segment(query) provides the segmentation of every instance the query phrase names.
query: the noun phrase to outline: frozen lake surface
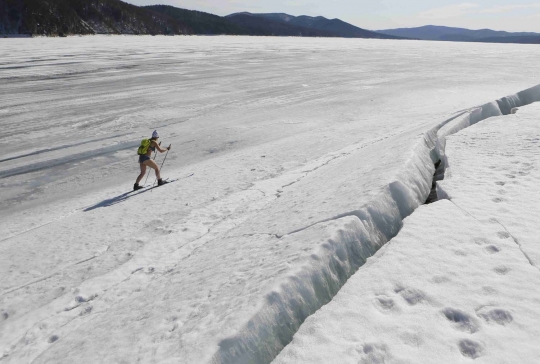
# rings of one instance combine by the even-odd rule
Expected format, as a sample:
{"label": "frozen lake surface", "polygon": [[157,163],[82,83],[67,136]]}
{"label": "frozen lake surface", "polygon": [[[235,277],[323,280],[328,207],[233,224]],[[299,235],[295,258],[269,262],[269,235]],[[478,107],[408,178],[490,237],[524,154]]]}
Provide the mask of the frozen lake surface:
{"label": "frozen lake surface", "polygon": [[[377,265],[359,268],[402,228],[402,221],[427,199],[437,159],[444,156],[444,137],[485,117],[509,113],[503,106],[521,106],[540,99],[538,88],[497,103],[485,104],[538,84],[530,76],[539,74],[539,46],[372,40],[224,37],[95,37],[4,39],[0,53],[0,147],[0,221],[0,303],[0,362],[15,363],[104,362],[187,363],[270,362],[288,343],[303,321],[332,299],[349,278]],[[167,177],[188,177],[162,188],[128,195],[139,171],[135,148],[157,128],[165,145],[173,144],[162,173]],[[462,217],[444,201],[433,210],[458,221]],[[398,273],[387,266],[376,271],[382,279]],[[293,345],[278,360],[288,360],[297,349]],[[532,240],[528,243],[531,260],[537,256]],[[538,223],[522,234],[534,234]],[[449,195],[457,188],[442,188]],[[482,198],[473,193],[462,198]]]}

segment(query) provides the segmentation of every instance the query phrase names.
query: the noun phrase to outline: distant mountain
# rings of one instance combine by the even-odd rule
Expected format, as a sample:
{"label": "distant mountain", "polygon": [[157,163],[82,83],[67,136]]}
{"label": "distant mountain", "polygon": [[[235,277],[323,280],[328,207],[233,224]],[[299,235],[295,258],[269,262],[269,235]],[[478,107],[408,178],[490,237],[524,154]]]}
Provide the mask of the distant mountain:
{"label": "distant mountain", "polygon": [[540,44],[540,34],[535,36],[515,36],[497,37],[493,37],[483,38],[476,40],[477,42],[498,43],[506,43],[529,44]]}
{"label": "distant mountain", "polygon": [[182,23],[189,27],[193,34],[208,35],[219,35],[223,34],[242,35],[250,35],[250,30],[236,25],[227,20],[226,18],[203,12],[178,8],[166,5],[154,5],[150,6],[146,6],[143,8],[166,15],[173,19]]}
{"label": "distant mountain", "polygon": [[259,22],[260,26],[264,26],[261,20],[257,21],[256,18],[263,18],[275,22],[306,29],[316,30],[324,32],[325,36],[332,36],[354,38],[366,38],[389,39],[400,39],[400,36],[388,35],[366,30],[355,26],[338,19],[330,19],[320,16],[316,17],[304,16],[294,16],[283,13],[237,13],[227,16],[228,19],[238,19],[240,16],[245,22],[249,21],[252,24]]}
{"label": "distant mountain", "polygon": [[451,41],[474,42],[482,41],[491,42],[503,42],[513,43],[512,39],[515,41],[519,40],[523,41],[530,37],[540,36],[540,33],[522,32],[514,33],[502,31],[496,31],[488,29],[473,30],[462,28],[458,28],[429,25],[415,28],[404,28],[380,30],[377,32],[385,34],[410,38],[426,40]]}
{"label": "distant mountain", "polygon": [[336,37],[340,36],[332,32],[328,31],[289,24],[278,20],[258,16],[248,13],[236,13],[225,17],[229,22],[238,26],[250,30],[250,35],[269,36],[292,36],[315,37]]}
{"label": "distant mountain", "polygon": [[185,25],[164,15],[116,0],[0,0],[0,34],[64,35],[77,34],[188,34],[189,30]]}
{"label": "distant mountain", "polygon": [[275,36],[331,37],[394,39],[399,37],[386,35],[362,29],[337,19],[328,19],[323,17],[295,16],[281,13],[267,14],[238,13],[223,17],[207,13],[162,5],[140,7],[126,3],[120,0],[0,0],[0,35],[19,34],[58,36],[81,34],[189,34],[212,35],[225,34],[236,35]]}
{"label": "distant mountain", "polygon": [[271,18],[277,18],[284,22],[295,25],[322,30],[329,31],[341,37],[362,38],[394,39],[399,39],[404,37],[378,33],[360,28],[345,22],[339,19],[330,19],[320,16],[316,17],[304,16],[299,16],[297,17],[286,14],[255,14],[253,15]]}

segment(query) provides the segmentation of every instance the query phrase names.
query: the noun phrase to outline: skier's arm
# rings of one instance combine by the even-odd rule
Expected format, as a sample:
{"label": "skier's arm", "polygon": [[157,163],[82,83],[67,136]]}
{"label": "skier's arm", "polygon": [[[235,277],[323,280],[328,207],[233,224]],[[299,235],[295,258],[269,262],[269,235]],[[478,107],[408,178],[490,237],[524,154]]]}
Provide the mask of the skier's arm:
{"label": "skier's arm", "polygon": [[154,141],[154,143],[153,141],[155,147],[156,147],[158,151],[162,153],[168,150],[169,150],[170,147],[165,148],[161,148],[159,144]]}

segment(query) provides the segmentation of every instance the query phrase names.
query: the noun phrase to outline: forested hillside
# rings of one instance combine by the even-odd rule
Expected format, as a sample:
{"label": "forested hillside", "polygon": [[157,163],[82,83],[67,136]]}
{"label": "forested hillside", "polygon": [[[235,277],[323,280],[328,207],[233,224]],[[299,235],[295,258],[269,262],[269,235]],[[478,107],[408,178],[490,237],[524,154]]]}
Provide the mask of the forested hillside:
{"label": "forested hillside", "polygon": [[117,0],[0,0],[0,33],[7,34],[56,35],[61,36],[75,34],[188,34],[192,32],[187,26],[164,15]]}
{"label": "forested hillside", "polygon": [[153,34],[173,35],[180,34],[215,35],[287,36],[316,37],[392,38],[397,37],[370,32],[337,19],[329,20],[323,17],[294,17],[283,14],[294,20],[289,22],[279,17],[267,17],[262,14],[238,13],[223,17],[199,11],[183,9],[165,5],[157,5],[140,7],[117,0],[0,0],[0,35],[37,35],[56,36],[98,34]]}
{"label": "forested hillside", "polygon": [[160,13],[170,17],[175,20],[185,24],[192,30],[194,34],[211,35],[225,34],[236,35],[250,35],[251,33],[248,29],[238,26],[230,22],[225,18],[215,15],[203,12],[192,10],[188,10],[166,5],[154,5],[145,7],[143,8]]}

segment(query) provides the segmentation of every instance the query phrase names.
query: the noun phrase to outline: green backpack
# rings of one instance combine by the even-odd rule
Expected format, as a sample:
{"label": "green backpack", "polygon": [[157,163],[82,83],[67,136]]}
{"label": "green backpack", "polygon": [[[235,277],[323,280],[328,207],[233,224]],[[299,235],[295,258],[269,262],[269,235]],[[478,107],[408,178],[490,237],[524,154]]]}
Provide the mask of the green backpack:
{"label": "green backpack", "polygon": [[152,140],[150,139],[143,139],[139,148],[138,149],[138,155],[146,155],[150,146],[151,146]]}

